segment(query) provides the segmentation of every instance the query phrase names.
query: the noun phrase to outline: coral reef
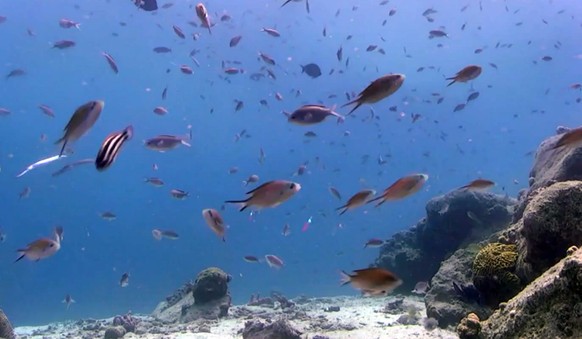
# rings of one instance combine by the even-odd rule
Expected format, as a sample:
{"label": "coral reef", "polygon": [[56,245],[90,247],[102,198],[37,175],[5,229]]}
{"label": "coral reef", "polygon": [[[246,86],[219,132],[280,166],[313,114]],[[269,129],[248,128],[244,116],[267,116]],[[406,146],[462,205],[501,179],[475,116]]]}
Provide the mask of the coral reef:
{"label": "coral reef", "polygon": [[374,265],[392,270],[404,281],[401,290],[411,291],[418,281],[426,281],[437,272],[442,261],[460,247],[476,241],[480,241],[492,234],[506,227],[511,220],[512,213],[517,200],[505,196],[497,195],[487,192],[476,192],[457,190],[432,199],[426,204],[426,212],[427,216],[410,229],[396,234],[383,245]]}
{"label": "coral reef", "polygon": [[301,335],[302,333],[295,329],[285,320],[280,319],[272,323],[267,324],[258,320],[246,321],[242,335],[243,339],[301,339]]}
{"label": "coral reef", "polygon": [[192,292],[196,304],[203,304],[213,300],[217,300],[225,296],[228,290],[228,282],[230,282],[231,278],[230,276],[220,269],[215,267],[210,267],[200,272],[197,277]]}
{"label": "coral reef", "polygon": [[427,316],[434,318],[438,321],[440,327],[445,328],[449,326],[456,326],[465,315],[471,312],[478,314],[482,318],[486,318],[491,314],[491,310],[487,307],[483,306],[472,300],[468,300],[460,297],[454,287],[453,282],[458,285],[463,286],[469,286],[472,280],[472,265],[476,254],[477,248],[473,246],[468,249],[462,249],[458,250],[450,257],[444,261],[436,274],[431,281],[431,287],[427,292],[425,299],[427,310]]}
{"label": "coral reef", "polygon": [[508,245],[500,243],[491,243],[482,248],[476,256],[473,263],[473,284],[479,290],[482,302],[487,305],[494,308],[501,302],[505,301],[517,294],[521,289],[521,283],[519,277],[513,273],[515,268],[518,255],[517,250],[515,245]]}
{"label": "coral reef", "polygon": [[493,313],[490,318],[482,323],[483,337],[499,339],[520,338],[582,338],[582,323],[580,319],[582,315],[582,248],[562,260],[535,280],[516,296]]}
{"label": "coral reef", "polygon": [[126,329],[122,326],[114,326],[106,329],[104,335],[104,339],[115,339],[122,338],[126,333]]}
{"label": "coral reef", "polygon": [[480,320],[478,316],[474,313],[470,313],[464,318],[460,322],[456,329],[460,339],[480,339],[481,327]]}
{"label": "coral reef", "polygon": [[16,338],[14,334],[13,328],[10,322],[5,314],[1,309],[0,311],[0,338],[9,339],[14,339]]}

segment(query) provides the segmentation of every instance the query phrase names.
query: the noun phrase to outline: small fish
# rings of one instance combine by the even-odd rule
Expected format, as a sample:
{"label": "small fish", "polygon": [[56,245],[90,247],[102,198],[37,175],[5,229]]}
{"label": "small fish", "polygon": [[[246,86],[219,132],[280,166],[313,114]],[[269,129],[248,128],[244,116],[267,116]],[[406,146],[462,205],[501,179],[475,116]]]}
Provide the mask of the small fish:
{"label": "small fish", "polygon": [[566,132],[562,134],[560,138],[559,138],[551,149],[556,149],[562,147],[575,148],[579,146],[582,139],[582,127],[577,127]]}
{"label": "small fish", "polygon": [[433,30],[429,31],[429,39],[437,38],[442,37],[448,37],[447,33],[441,30]]}
{"label": "small fish", "polygon": [[153,51],[156,53],[169,53],[173,50],[172,49],[164,46],[161,46],[153,48]]}
{"label": "small fish", "polygon": [[108,64],[114,73],[118,74],[119,72],[119,70],[117,65],[115,61],[111,55],[105,52],[101,52],[102,55],[106,60]]}
{"label": "small fish", "polygon": [[164,180],[163,182],[160,178],[154,177],[147,177],[149,178],[145,178],[144,181],[145,182],[155,187],[160,187],[164,185]]}
{"label": "small fish", "polygon": [[62,156],[66,146],[68,143],[76,141],[86,133],[95,123],[99,117],[104,107],[104,101],[90,101],[85,104],[78,107],[75,111],[64,129],[64,135],[54,143],[56,144],[63,143],[59,156]]}
{"label": "small fish", "polygon": [[41,166],[46,165],[62,158],[66,157],[66,155],[57,155],[42,159],[28,166],[27,167],[27,168],[17,175],[16,176],[17,178],[22,176],[32,170],[36,168]]}
{"label": "small fish", "polygon": [[11,111],[9,109],[2,107],[0,107],[0,116],[7,116],[11,114]]}
{"label": "small fish", "polygon": [[[80,165],[92,163],[96,162],[94,158],[90,158],[88,159],[82,159],[66,165],[61,168],[53,173],[52,174],[53,178],[67,172],[76,167]],[[65,157],[65,155],[64,155],[60,157]]]}
{"label": "small fish", "polygon": [[343,107],[356,103],[356,104],[348,114],[349,115],[352,113],[364,103],[372,104],[388,97],[397,91],[402,85],[405,79],[404,74],[389,74],[381,77],[375,80],[361,92],[358,94],[357,98],[343,105]]}
{"label": "small fish", "polygon": [[480,93],[476,91],[477,92],[472,92],[467,98],[466,102],[469,103],[471,101],[475,100],[479,97]]}
{"label": "small fish", "polygon": [[370,239],[365,243],[364,248],[375,248],[380,247],[384,244],[384,240],[376,238],[371,238],[373,239]]}
{"label": "small fish", "polygon": [[180,67],[180,71],[185,74],[189,75],[193,74],[193,72],[192,68],[187,65],[181,65]]}
{"label": "small fish", "polygon": [[153,109],[153,112],[158,115],[164,115],[168,114],[168,109],[162,106],[158,106]]}
{"label": "small fish", "polygon": [[61,246],[62,236],[63,233],[62,228],[58,227],[54,231],[54,238],[41,238],[30,243],[26,247],[22,249],[18,249],[17,252],[21,255],[14,261],[15,263],[19,261],[25,257],[30,260],[34,261],[38,261],[49,257],[53,255],[58,252]]}
{"label": "small fish", "polygon": [[126,272],[122,274],[121,278],[119,283],[122,288],[127,287],[129,284],[129,280],[130,276],[129,273]]}
{"label": "small fish", "polygon": [[547,62],[548,61],[550,61],[554,59],[550,56],[545,56],[540,59]]}
{"label": "small fish", "polygon": [[95,159],[95,166],[98,171],[103,171],[111,166],[116,159],[124,143],[131,139],[133,135],[133,127],[130,125],[123,130],[118,132],[115,132],[106,137],[101,146],[99,150]]}
{"label": "small fish", "polygon": [[62,303],[65,303],[66,305],[66,309],[68,310],[71,304],[76,302],[68,293],[62,301]]}
{"label": "small fish", "polygon": [[328,189],[332,196],[336,197],[337,199],[341,201],[342,200],[340,192],[334,187],[332,186],[331,185]]}
{"label": "small fish", "polygon": [[23,188],[23,189],[19,194],[19,199],[26,199],[30,196],[31,190],[32,189],[28,186],[27,186]]}
{"label": "small fish", "polygon": [[11,70],[6,76],[6,79],[19,76],[22,76],[26,74],[26,71],[22,69],[13,69],[15,70]]}
{"label": "small fish", "polygon": [[243,257],[243,260],[249,263],[260,263],[260,259],[255,256],[249,255],[247,255]]}
{"label": "small fish", "polygon": [[349,210],[354,209],[361,206],[365,204],[369,198],[376,194],[376,191],[371,189],[366,189],[358,192],[348,199],[348,202],[344,205],[340,207],[336,208],[336,210],[342,210],[339,215],[342,215]]}
{"label": "small fish", "polygon": [[53,109],[48,106],[44,104],[42,104],[38,106],[42,113],[48,116],[53,118],[55,117],[55,113],[54,113]]}
{"label": "small fish", "polygon": [[402,199],[411,195],[419,191],[422,187],[429,177],[427,174],[413,174],[401,178],[396,181],[390,186],[378,197],[368,201],[368,203],[380,200],[376,205],[376,207],[380,206],[386,201]]}
{"label": "small fish", "polygon": [[105,211],[100,214],[100,217],[105,220],[110,222],[116,220],[117,216],[113,213],[109,211]]}
{"label": "small fish", "polygon": [[58,41],[53,44],[53,48],[64,49],[72,47],[73,47],[77,44],[74,41],[70,40],[62,40]]}
{"label": "small fish", "polygon": [[320,68],[317,64],[313,63],[310,63],[306,65],[301,65],[302,71],[302,73],[306,73],[308,76],[312,78],[316,78],[322,75],[321,69]]}
{"label": "small fish", "polygon": [[225,243],[225,237],[226,225],[223,218],[217,210],[209,208],[202,210],[202,215],[208,227]]}
{"label": "small fish", "polygon": [[286,237],[290,235],[291,233],[291,229],[289,224],[287,223],[286,223],[283,228],[282,231],[282,235]]}
{"label": "small fish", "polygon": [[481,66],[475,65],[470,65],[465,67],[458,72],[457,72],[455,76],[447,78],[445,79],[448,80],[452,80],[447,86],[447,87],[457,82],[465,83],[476,78],[481,74],[482,70]]}
{"label": "small fish", "polygon": [[145,141],[145,147],[152,150],[163,152],[173,149],[180,145],[185,145],[183,146],[192,147],[189,143],[185,141],[185,139],[181,137],[170,135],[159,135],[149,139]]}
{"label": "small fish", "polygon": [[338,61],[341,62],[343,57],[343,48],[341,45],[340,48],[337,50],[336,55]]}
{"label": "small fish", "polygon": [[152,231],[152,235],[157,241],[162,240],[162,238],[164,238],[172,240],[178,240],[179,236],[175,231],[169,230],[153,229]]}
{"label": "small fish", "polygon": [[313,104],[311,105],[305,105],[299,108],[291,113],[285,113],[288,118],[288,122],[293,123],[297,125],[306,126],[315,124],[319,123],[323,121],[329,116],[335,116],[339,124],[345,120],[343,116],[333,110],[334,108],[329,108],[322,105]]}
{"label": "small fish", "polygon": [[82,24],[76,22],[72,20],[63,18],[59,20],[59,26],[66,29],[73,28],[80,29],[80,25]]}
{"label": "small fish", "polygon": [[175,198],[179,200],[183,200],[190,195],[189,194],[189,193],[183,190],[179,189],[173,189],[171,190],[170,191],[170,195]]}
{"label": "small fish", "polygon": [[270,268],[278,269],[282,268],[284,265],[284,264],[283,260],[278,257],[278,256],[270,254],[266,254],[268,255],[265,255],[265,259]]}
{"label": "small fish", "polygon": [[179,27],[175,25],[172,26],[173,30],[178,37],[182,39],[185,39],[185,35],[180,27]]}
{"label": "small fish", "polygon": [[280,33],[276,30],[271,28],[262,28],[261,31],[264,32],[273,37],[280,37]]}
{"label": "small fish", "polygon": [[390,271],[380,268],[367,268],[365,269],[355,270],[353,275],[351,275],[341,270],[341,280],[342,286],[350,283],[353,287],[362,291],[367,296],[383,296],[388,294],[402,284],[402,281]]}
{"label": "small fish", "polygon": [[229,47],[236,47],[238,45],[242,38],[243,37],[239,35],[232,38],[231,39],[229,43]]}
{"label": "small fish", "polygon": [[267,55],[261,52],[259,52],[259,57],[266,63],[274,66],[276,64],[274,59]]}
{"label": "small fish", "polygon": [[207,27],[209,31],[210,35],[211,33],[211,25],[207,9],[206,8],[203,3],[198,3],[195,8],[197,16],[201,22],[203,27]]}
{"label": "small fish", "polygon": [[466,106],[466,104],[465,103],[461,103],[457,105],[456,105],[454,109],[453,108],[453,112],[457,112],[463,110]]}
{"label": "small fish", "polygon": [[244,211],[246,208],[254,206],[258,208],[276,207],[290,198],[294,195],[301,189],[301,185],[294,182],[283,180],[276,180],[272,181],[269,181],[246,193],[249,197],[243,200],[229,200],[224,202],[231,203],[241,204],[242,206],[239,211]]}
{"label": "small fish", "polygon": [[248,186],[248,184],[257,182],[258,180],[259,182],[259,176],[255,174],[251,174],[247,179],[243,181],[243,184],[246,186]]}
{"label": "small fish", "polygon": [[488,189],[494,186],[495,182],[485,179],[475,179],[469,183],[459,188],[459,190],[483,190]]}
{"label": "small fish", "polygon": [[424,281],[421,281],[416,283],[415,287],[411,292],[415,294],[423,295],[426,294],[426,293],[430,287],[428,282]]}

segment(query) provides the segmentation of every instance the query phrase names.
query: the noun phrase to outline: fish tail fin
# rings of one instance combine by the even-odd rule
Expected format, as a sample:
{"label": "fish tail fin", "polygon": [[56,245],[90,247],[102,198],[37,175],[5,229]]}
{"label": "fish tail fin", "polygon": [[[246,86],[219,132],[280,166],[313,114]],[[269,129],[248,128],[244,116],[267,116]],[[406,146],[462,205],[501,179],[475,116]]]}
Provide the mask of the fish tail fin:
{"label": "fish tail fin", "polygon": [[341,286],[343,286],[350,283],[351,281],[351,277],[349,274],[342,270],[340,270],[340,280]]}
{"label": "fish tail fin", "polygon": [[24,250],[18,250],[18,252],[23,253],[13,262],[15,263],[19,261],[24,258],[26,254]]}
{"label": "fish tail fin", "polygon": [[454,78],[448,78],[445,80],[453,80],[446,86],[448,87],[455,83],[456,81],[456,79]]}
{"label": "fish tail fin", "polygon": [[241,212],[245,210],[249,205],[246,203],[251,199],[249,198],[250,199],[240,200],[229,200],[224,202],[227,203],[236,204],[240,205],[241,208],[238,210]]}
{"label": "fish tail fin", "polygon": [[338,211],[343,209],[344,210],[340,212],[339,215],[343,215],[348,209],[348,207],[349,206],[346,205],[336,208],[336,211]]}
{"label": "fish tail fin", "polygon": [[132,125],[128,125],[125,129],[126,136],[126,140],[131,140],[134,134],[134,129]]}
{"label": "fish tail fin", "polygon": [[364,103],[358,100],[360,99],[357,99],[353,101],[348,104],[355,103],[357,104],[352,108],[348,114],[345,115],[348,116],[350,115]]}
{"label": "fish tail fin", "polygon": [[187,142],[184,140],[181,141],[181,142],[184,146],[191,147],[191,144]]}

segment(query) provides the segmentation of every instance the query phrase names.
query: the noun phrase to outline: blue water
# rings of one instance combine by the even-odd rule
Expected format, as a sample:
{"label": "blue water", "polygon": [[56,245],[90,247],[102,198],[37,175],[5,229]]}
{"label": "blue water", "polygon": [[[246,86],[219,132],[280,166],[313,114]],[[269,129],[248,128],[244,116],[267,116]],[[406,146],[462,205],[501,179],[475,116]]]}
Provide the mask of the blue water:
{"label": "blue water", "polygon": [[[515,196],[525,186],[532,161],[531,151],[559,125],[578,126],[581,92],[568,86],[582,80],[581,5],[573,1],[482,1],[482,12],[477,1],[392,1],[381,7],[378,1],[349,2],[312,0],[309,16],[302,1],[280,8],[281,0],[207,2],[214,26],[210,36],[204,28],[190,26],[189,21],[197,22],[192,1],[176,1],[173,7],[152,13],[137,10],[130,1],[61,1],[1,0],[0,14],[8,19],[0,25],[0,65],[4,74],[21,67],[27,75],[0,80],[0,105],[13,113],[0,119],[0,196],[2,203],[0,225],[7,238],[0,246],[0,306],[17,326],[84,317],[104,317],[129,311],[150,313],[158,302],[207,266],[218,266],[234,276],[230,288],[234,303],[245,303],[251,294],[277,290],[289,295],[324,296],[359,293],[349,287],[339,287],[338,270],[365,268],[377,257],[378,249],[362,249],[369,237],[386,238],[423,218],[426,201],[481,176],[498,182],[493,192]],[[345,104],[345,92],[359,92],[377,77],[392,72],[406,74],[404,85],[392,96],[374,105],[363,105],[340,126],[330,119],[312,127],[290,125],[280,111],[293,111],[304,103]],[[275,179],[297,180],[304,188],[294,197],[278,207],[252,216],[229,205],[222,213],[229,226],[224,244],[205,225],[200,212],[204,208],[220,208],[226,199],[242,199],[247,190],[240,182],[255,172],[263,182]],[[407,199],[374,208],[370,205],[337,217],[333,209],[343,204],[327,192],[330,185],[339,189],[344,200],[362,188],[384,189],[400,177],[417,171],[431,175],[423,190]],[[26,165],[59,152],[55,144],[73,111],[88,100],[105,100],[102,116],[88,134],[72,145],[74,155],[15,179]],[[132,123],[136,131],[111,168],[98,173],[91,164],[54,178],[51,173],[71,161],[95,156],[104,137]],[[49,236],[56,224],[65,227],[61,251],[46,260],[14,262],[17,249],[40,237]],[[146,149],[142,141],[158,134],[185,135],[192,124],[192,146],[161,153]],[[481,64],[484,73],[470,84],[447,86],[445,79],[469,64]],[[251,81],[249,76],[265,65],[257,57],[259,50],[276,59],[276,80]],[[242,261],[244,255],[276,254],[286,262],[281,270]],[[150,232],[154,227],[178,231],[180,240],[155,241]],[[222,72],[221,60],[239,61],[246,74],[229,76]],[[324,74],[315,80],[301,73],[300,64],[319,63]],[[466,100],[472,85],[481,95],[459,112],[452,108]],[[78,45],[66,50],[50,49],[55,40],[73,39]],[[81,30],[59,28],[61,17],[81,22]],[[116,75],[109,68],[101,52],[111,53],[121,71]],[[189,191],[190,197],[180,202],[169,195],[172,187]],[[159,176],[167,185],[158,189],[142,182],[148,176]],[[443,26],[450,38],[428,39],[428,31]],[[276,27],[283,36],[274,39],[259,30],[263,27]],[[54,108],[57,117],[49,118],[37,108],[42,103]],[[123,271],[131,274],[129,287],[120,288],[119,280]],[[112,223],[101,219],[99,213],[109,210],[118,216]],[[170,114],[160,117],[151,112],[159,104],[168,108]],[[61,301],[68,293],[77,301],[68,311]],[[431,24],[421,14],[432,6],[437,11]],[[309,173],[294,177],[293,172],[307,160]],[[159,45],[172,48],[172,54],[155,54],[151,50]],[[364,51],[371,43],[385,50],[387,55]],[[181,27],[188,39],[182,40],[173,33],[172,24]],[[185,63],[194,69],[194,75],[183,75],[178,68]],[[236,49],[227,45],[234,35],[244,36]],[[235,142],[234,135],[244,129],[252,136]],[[288,238],[280,234],[285,222],[293,227]],[[19,192],[30,186],[30,198],[19,200]],[[334,53],[343,45],[344,62],[338,62]],[[257,161],[261,147],[267,155],[263,166]],[[196,48],[200,68],[188,56]],[[244,101],[244,108],[236,113],[234,99]],[[230,22],[218,21],[223,12],[233,16]],[[373,109],[380,119],[363,121]],[[305,233],[300,229],[310,216],[313,221]],[[309,130],[319,135],[311,140],[302,135]],[[445,99],[441,105],[431,93],[440,93]],[[169,97],[163,102],[161,92],[167,85]],[[422,114],[417,122],[411,123],[411,113]],[[232,165],[241,169],[235,175],[227,172]],[[274,100],[275,91],[283,94],[283,101]],[[388,162],[381,165],[376,161],[380,155]],[[546,62],[540,59],[548,54],[554,60]],[[387,17],[391,8],[398,10],[394,16]],[[512,48],[494,47],[499,42]],[[269,108],[258,102],[266,98]],[[191,33],[201,33],[195,42]],[[397,104],[396,113],[387,109]]]}

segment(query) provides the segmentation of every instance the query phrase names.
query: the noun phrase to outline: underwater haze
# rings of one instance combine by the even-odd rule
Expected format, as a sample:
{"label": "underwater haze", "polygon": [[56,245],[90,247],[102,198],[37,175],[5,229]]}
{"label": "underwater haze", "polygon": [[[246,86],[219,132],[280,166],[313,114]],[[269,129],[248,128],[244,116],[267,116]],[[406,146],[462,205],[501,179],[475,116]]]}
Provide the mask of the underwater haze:
{"label": "underwater haze", "polygon": [[[4,240],[0,245],[0,306],[17,326],[88,317],[99,318],[127,312],[150,313],[159,302],[206,267],[217,266],[233,276],[229,286],[234,303],[245,303],[253,293],[268,295],[273,289],[287,295],[328,296],[359,293],[348,286],[341,286],[339,272],[369,267],[378,255],[378,248],[363,248],[370,238],[386,239],[424,217],[426,201],[482,177],[496,182],[493,192],[515,197],[527,184],[534,149],[557,125],[579,126],[582,73],[581,4],[575,1],[408,1],[404,0],[340,1],[310,0],[308,13],[305,1],[264,0],[250,1],[206,1],[212,32],[202,25],[193,1],[158,0],[159,10],[151,12],[137,8],[132,0],[36,1],[0,0],[0,83],[0,197],[2,204],[0,227]],[[418,192],[399,200],[361,206],[340,215],[337,210],[351,195],[367,187],[380,194],[398,179],[414,173],[425,173],[430,177]],[[77,108],[94,99],[106,103],[97,121],[83,136],[66,144],[65,156],[15,177],[33,163],[59,154],[62,145],[56,143]],[[245,192],[272,180],[289,180],[301,184],[301,190],[277,207],[239,211],[240,206],[224,201],[245,199]],[[99,172],[93,163],[79,165],[60,175],[52,175],[62,167],[81,159],[95,158],[106,137],[130,125],[134,130],[109,167]],[[349,116],[353,105],[346,106],[374,80],[390,73],[405,74],[403,86],[375,103],[365,102]],[[41,260],[18,260],[20,250],[42,237],[51,237],[57,224],[65,230],[57,253]],[[295,124],[286,116],[307,104],[325,105],[346,118],[342,123],[334,116],[307,126]],[[205,208],[218,209],[228,226],[223,240],[210,229],[201,214]],[[173,135],[180,145],[162,152],[146,147],[145,141],[159,135]],[[470,64],[482,67],[479,77],[447,86],[455,74]],[[281,269],[242,260],[248,254],[262,259],[267,254],[274,254],[285,262]],[[179,239],[154,239],[152,229],[173,230]],[[319,66],[322,74],[314,77],[301,69],[310,63]],[[172,188],[189,193],[183,200],[171,195]],[[68,308],[61,302],[68,293],[76,302]],[[144,179],[160,178],[165,184],[158,188]],[[121,288],[119,279],[127,271],[130,284]],[[258,183],[243,183],[253,173],[259,176]],[[341,200],[329,192],[331,186],[341,192]],[[228,44],[235,36],[242,36],[236,47]],[[282,235],[284,224],[290,224],[290,235]],[[75,42],[74,46],[59,46],[62,41]],[[153,51],[158,47],[168,47],[167,53]]]}

